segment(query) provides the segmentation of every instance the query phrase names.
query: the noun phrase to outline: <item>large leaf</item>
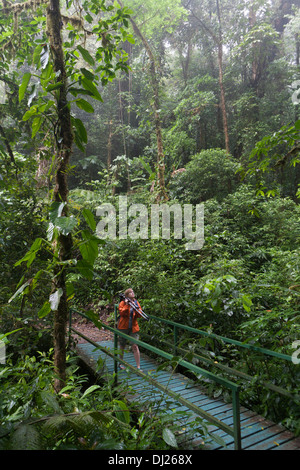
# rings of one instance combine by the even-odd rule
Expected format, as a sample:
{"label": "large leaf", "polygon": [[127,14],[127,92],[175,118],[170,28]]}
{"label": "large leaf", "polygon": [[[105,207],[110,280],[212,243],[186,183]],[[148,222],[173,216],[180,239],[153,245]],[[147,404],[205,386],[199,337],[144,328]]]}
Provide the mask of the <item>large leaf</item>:
{"label": "large leaf", "polygon": [[56,218],[59,217],[61,217],[64,206],[65,208],[66,203],[64,202],[53,202],[51,205],[49,213],[49,218],[52,223],[54,223]]}
{"label": "large leaf", "polygon": [[73,118],[72,120],[76,130],[78,136],[81,142],[87,143],[88,138],[87,137],[87,132],[85,127],[82,121],[78,118]]}
{"label": "large leaf", "polygon": [[95,76],[92,72],[84,68],[81,68],[80,70],[85,77],[86,78],[93,81]]}
{"label": "large leaf", "polygon": [[55,395],[47,391],[44,390],[40,392],[40,395],[42,399],[43,403],[47,404],[50,407],[56,412],[54,413],[62,414],[63,412],[57,400],[56,399]]}
{"label": "large leaf", "polygon": [[33,62],[36,66],[38,69],[40,62],[40,56],[43,49],[43,45],[41,44],[39,44],[35,49],[33,55]]}
{"label": "large leaf", "polygon": [[50,92],[54,90],[58,89],[62,87],[63,83],[61,81],[53,84],[50,84],[46,89],[46,91]]}
{"label": "large leaf", "polygon": [[95,237],[91,237],[87,239],[80,245],[80,247],[79,248],[83,258],[89,263],[93,266],[94,262],[98,255],[98,242],[96,238]]}
{"label": "large leaf", "polygon": [[66,236],[75,228],[78,223],[77,219],[72,216],[68,217],[66,216],[62,216],[63,210],[66,204],[65,202],[53,202],[50,207],[49,216],[50,223],[47,232],[47,237],[48,241],[52,240],[55,229],[60,233]]}
{"label": "large leaf", "polygon": [[75,100],[75,102],[78,108],[83,110],[89,113],[94,113],[94,109],[92,105],[84,99],[80,98],[81,99]]}
{"label": "large leaf", "polygon": [[6,333],[4,334],[0,334],[0,341],[1,341],[8,336],[23,329],[24,328],[20,328]]}
{"label": "large leaf", "polygon": [[22,121],[26,121],[28,120],[34,115],[39,113],[38,106],[35,105],[31,107],[24,115],[22,119],[24,120]]}
{"label": "large leaf", "polygon": [[43,305],[41,309],[39,310],[38,315],[39,318],[43,318],[48,315],[51,311],[51,306],[49,301],[47,300]]}
{"label": "large leaf", "polygon": [[77,48],[80,52],[84,60],[88,63],[93,66],[95,63],[94,59],[93,58],[89,52],[84,48],[80,45],[78,45]]}
{"label": "large leaf", "polygon": [[54,224],[55,226],[59,231],[61,233],[65,236],[66,236],[73,231],[72,230],[76,227],[77,223],[78,223],[76,218],[71,216],[72,217],[57,217],[55,220]]}
{"label": "large leaf", "polygon": [[82,276],[88,279],[89,280],[93,280],[94,274],[93,270],[93,266],[87,260],[83,259],[82,259],[77,262],[76,267]]}
{"label": "large leaf", "polygon": [[83,212],[83,217],[84,217],[86,222],[93,232],[96,230],[96,221],[95,221],[93,213],[88,209],[84,208],[82,214]]}
{"label": "large leaf", "polygon": [[98,385],[93,385],[91,386],[86,390],[85,391],[81,398],[84,398],[91,393],[92,393],[96,390],[100,388],[100,386]]}
{"label": "large leaf", "polygon": [[31,76],[31,73],[28,72],[23,75],[22,82],[19,88],[19,102],[21,102],[25,95],[26,89],[27,91],[28,84],[30,80]]}
{"label": "large leaf", "polygon": [[168,428],[164,428],[163,433],[163,438],[166,443],[172,447],[177,447],[177,443],[176,438],[173,432]]}
{"label": "large leaf", "polygon": [[38,116],[34,118],[32,125],[32,138],[34,138],[39,130],[43,121],[43,118],[40,116]]}
{"label": "large leaf", "polygon": [[52,311],[56,311],[58,308],[60,301],[61,298],[63,294],[63,290],[60,288],[52,294],[49,296],[50,307]]}
{"label": "large leaf", "polygon": [[84,88],[92,93],[92,96],[96,99],[103,102],[103,100],[97,88],[93,82],[85,77],[82,77],[81,79],[81,83]]}
{"label": "large leaf", "polygon": [[120,400],[113,400],[114,408],[116,411],[116,417],[122,422],[128,424],[130,423],[130,414],[128,409],[128,405],[124,402]]}
{"label": "large leaf", "polygon": [[37,430],[31,425],[25,424],[20,425],[11,437],[10,440],[9,446],[11,450],[41,450],[42,443],[41,436]]}

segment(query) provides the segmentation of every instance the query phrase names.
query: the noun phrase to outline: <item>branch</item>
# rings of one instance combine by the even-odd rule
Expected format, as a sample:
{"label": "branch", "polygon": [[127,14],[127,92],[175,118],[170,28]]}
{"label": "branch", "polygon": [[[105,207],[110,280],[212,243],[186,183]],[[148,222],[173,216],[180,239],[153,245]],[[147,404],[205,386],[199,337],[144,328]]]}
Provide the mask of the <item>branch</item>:
{"label": "branch", "polygon": [[203,21],[192,11],[191,13],[194,18],[199,22],[201,27],[212,37],[216,44],[219,44],[219,40],[218,38],[208,26],[207,27],[204,21]]}
{"label": "branch", "polygon": [[8,154],[9,154],[11,161],[16,167],[17,169],[17,165],[15,160],[14,155],[9,142],[6,136],[3,128],[0,123],[0,134],[2,137],[6,146]]}
{"label": "branch", "polygon": [[49,0],[27,0],[26,2],[13,4],[7,0],[2,0],[3,7],[0,11],[0,13],[10,14],[11,13],[17,13],[25,11],[25,10],[34,9],[42,4],[47,4]]}
{"label": "branch", "polygon": [[290,157],[296,155],[300,152],[300,145],[297,145],[294,147],[286,154],[276,162],[276,166],[284,165],[288,159]]}

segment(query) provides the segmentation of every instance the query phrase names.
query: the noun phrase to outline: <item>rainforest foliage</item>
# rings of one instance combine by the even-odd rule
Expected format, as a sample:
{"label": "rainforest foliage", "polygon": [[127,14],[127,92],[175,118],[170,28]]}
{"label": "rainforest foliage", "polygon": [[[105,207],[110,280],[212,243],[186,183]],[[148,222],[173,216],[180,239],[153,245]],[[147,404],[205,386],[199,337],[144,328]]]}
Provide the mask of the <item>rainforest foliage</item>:
{"label": "rainforest foliage", "polygon": [[[300,224],[299,196],[300,13],[297,1],[227,0],[126,0],[122,1],[88,0],[30,0],[17,3],[0,0],[0,338],[6,349],[6,360],[0,367],[0,448],[164,449],[178,445],[170,416],[163,412],[152,415],[126,402],[124,389],[113,390],[113,384],[88,386],[65,340],[70,306],[96,312],[118,301],[118,293],[132,286],[145,312],[296,358],[292,363],[243,352],[220,341],[183,336],[179,340],[193,362],[200,353],[213,360],[212,371],[221,363],[252,376],[251,382],[240,380],[242,404],[300,434],[299,366]],[[128,205],[139,204],[150,209],[153,204],[204,205],[204,246],[198,250],[186,250],[186,239],[158,237],[122,238],[117,226],[116,239],[99,237],[97,208],[108,203],[118,211],[120,196],[127,196]],[[161,348],[173,332],[141,323],[142,334]],[[265,381],[289,391],[283,396],[260,386]],[[204,440],[209,431],[201,420],[194,423]],[[206,384],[216,396],[227,391]]]}

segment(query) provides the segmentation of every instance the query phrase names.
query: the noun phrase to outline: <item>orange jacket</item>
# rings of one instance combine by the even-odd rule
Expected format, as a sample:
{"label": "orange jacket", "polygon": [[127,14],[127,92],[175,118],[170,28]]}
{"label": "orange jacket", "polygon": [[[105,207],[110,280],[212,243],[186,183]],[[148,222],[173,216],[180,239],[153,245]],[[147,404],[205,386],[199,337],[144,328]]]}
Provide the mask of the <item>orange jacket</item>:
{"label": "orange jacket", "polygon": [[[119,308],[120,318],[118,322],[118,329],[128,329],[129,327],[130,310],[130,306],[125,303],[126,302],[122,300],[119,305]],[[139,324],[138,326],[137,318],[142,316],[139,313],[134,310],[133,312],[132,331],[134,333],[139,331]],[[138,308],[142,309],[138,301]]]}

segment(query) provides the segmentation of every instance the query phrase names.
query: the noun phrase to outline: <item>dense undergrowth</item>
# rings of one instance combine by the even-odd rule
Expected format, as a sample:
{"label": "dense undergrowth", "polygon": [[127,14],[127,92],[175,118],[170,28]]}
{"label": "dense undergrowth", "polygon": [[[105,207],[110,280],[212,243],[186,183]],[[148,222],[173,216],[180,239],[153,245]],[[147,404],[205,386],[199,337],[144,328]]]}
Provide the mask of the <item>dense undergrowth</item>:
{"label": "dense undergrowth", "polygon": [[[113,305],[118,299],[118,293],[132,285],[143,308],[148,313],[209,332],[292,356],[299,337],[299,205],[292,199],[278,195],[270,198],[258,194],[253,184],[242,182],[220,196],[218,189],[204,201],[205,217],[205,242],[202,250],[186,251],[184,239],[108,240],[101,242],[91,276],[86,279],[72,265],[68,272],[70,304],[84,310],[91,306]],[[33,278],[38,272],[43,280],[27,290],[24,296],[15,295],[19,280],[25,273],[18,261],[27,251],[36,237],[46,237],[48,203],[23,192],[11,194],[7,190],[1,221],[5,235],[2,240],[1,283],[1,329],[4,333],[16,331],[6,338],[7,364],[1,366],[1,435],[0,444],[2,448],[38,448],[49,449],[76,448],[153,449],[176,448],[179,444],[180,429],[174,429],[171,416],[163,406],[159,411],[142,409],[134,402],[127,402],[123,389],[114,390],[112,384],[88,387],[85,378],[79,374],[71,354],[66,388],[57,397],[53,390],[53,371],[51,354],[52,336],[52,317],[38,314],[49,294],[51,259],[46,248],[38,249],[33,263],[29,263],[26,276]],[[219,340],[182,333],[178,341],[184,357],[202,367],[200,356],[211,361],[204,365],[210,370],[240,383],[242,404],[300,434],[299,399],[299,365],[247,351]],[[115,197],[99,182],[94,182],[93,190],[77,189],[70,192],[70,205],[79,227],[85,229],[84,208],[95,214],[100,201],[118,205],[118,193]],[[169,351],[173,332],[166,327],[141,321],[142,337]],[[183,177],[191,195],[189,202],[196,204],[194,182],[187,179],[194,174],[196,168],[192,167],[171,182],[169,204],[179,203]],[[153,202],[153,195],[140,186],[128,196],[128,204],[141,203],[148,205]],[[230,399],[227,390],[193,376],[215,396],[223,395],[225,399]],[[194,424],[204,439],[211,438],[201,418]],[[263,382],[286,389],[287,395],[283,396],[265,387]],[[241,374],[234,377],[220,365],[237,370]],[[74,258],[80,259],[76,232]],[[10,209],[10,217],[3,217]],[[24,232],[29,233],[25,241]]]}

